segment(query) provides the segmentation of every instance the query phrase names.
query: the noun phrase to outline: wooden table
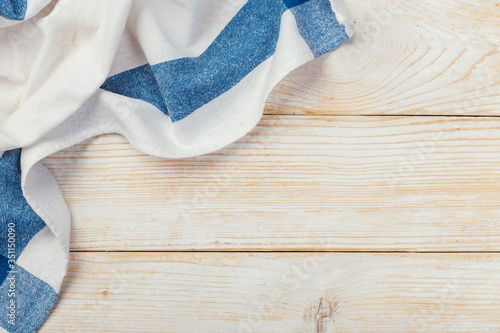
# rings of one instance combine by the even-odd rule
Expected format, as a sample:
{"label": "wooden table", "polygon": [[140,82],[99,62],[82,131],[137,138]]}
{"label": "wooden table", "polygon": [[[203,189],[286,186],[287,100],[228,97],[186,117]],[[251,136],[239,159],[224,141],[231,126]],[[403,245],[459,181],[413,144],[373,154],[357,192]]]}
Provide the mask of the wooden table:
{"label": "wooden table", "polygon": [[496,332],[500,332],[500,4],[498,0],[420,1],[351,0],[345,2],[357,26],[357,35],[339,49],[294,71],[273,90],[259,126],[239,141],[210,155],[180,160],[159,159],[138,153],[121,136],[102,135],[49,157],[43,161],[55,174],[72,213],[71,262],[60,297],[40,332]]}

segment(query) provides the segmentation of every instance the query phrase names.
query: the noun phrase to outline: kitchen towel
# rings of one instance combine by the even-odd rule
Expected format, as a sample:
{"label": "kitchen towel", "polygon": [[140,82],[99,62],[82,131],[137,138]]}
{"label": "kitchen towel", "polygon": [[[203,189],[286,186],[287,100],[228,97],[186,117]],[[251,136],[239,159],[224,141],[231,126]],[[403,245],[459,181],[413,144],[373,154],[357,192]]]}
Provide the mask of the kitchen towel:
{"label": "kitchen towel", "polygon": [[267,96],[275,85],[293,69],[338,47],[353,34],[353,24],[339,0],[60,0],[0,0],[0,320],[1,332],[34,332],[41,326],[57,298],[68,265],[70,225],[70,214],[53,176],[40,161],[48,155],[99,134],[116,133],[123,135],[138,150],[147,154],[168,158],[180,158],[208,153],[219,149],[243,136],[253,128],[261,118]]}

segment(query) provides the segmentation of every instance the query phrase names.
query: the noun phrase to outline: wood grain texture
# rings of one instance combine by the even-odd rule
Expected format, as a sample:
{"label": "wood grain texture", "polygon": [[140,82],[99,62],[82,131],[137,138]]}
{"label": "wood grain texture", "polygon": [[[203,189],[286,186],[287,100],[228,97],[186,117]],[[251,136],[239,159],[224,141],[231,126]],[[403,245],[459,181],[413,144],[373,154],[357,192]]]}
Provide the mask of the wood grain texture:
{"label": "wood grain texture", "polygon": [[[500,5],[497,0],[420,0],[352,0],[345,3],[358,28],[354,37],[336,51],[298,68],[277,86],[268,99],[264,116],[258,127],[241,140],[210,155],[180,160],[166,160],[143,155],[132,148],[123,138],[113,135],[101,136],[58,153],[43,161],[55,174],[73,215],[71,245],[73,252],[60,298],[40,332],[407,332],[500,332],[500,254],[459,253],[302,253],[294,251],[500,251],[500,117]],[[155,251],[291,251],[295,252],[148,252]],[[107,253],[86,251],[142,251]],[[491,117],[453,117],[468,115]]]}
{"label": "wood grain texture", "polygon": [[328,55],[299,68],[278,85],[268,100],[266,112],[272,114],[398,115],[500,115],[500,3],[496,0],[478,1],[474,0],[416,1],[392,0],[357,0],[344,2],[356,24],[357,33],[347,43]]}
{"label": "wood grain texture", "polygon": [[210,155],[180,160],[168,160],[146,156],[136,151],[120,137],[111,135],[102,136],[53,155],[43,161],[56,176],[73,216],[71,246],[72,250],[292,250],[382,251],[391,250],[418,251],[498,251],[500,247],[500,205],[500,119],[471,117],[347,117],[265,116],[257,128],[237,142]]}
{"label": "wood grain texture", "polygon": [[56,306],[39,332],[284,332],[317,333],[340,332],[498,332],[500,328],[500,285],[500,255],[375,254],[265,253],[258,254],[236,253],[126,253],[73,253],[68,275]]}

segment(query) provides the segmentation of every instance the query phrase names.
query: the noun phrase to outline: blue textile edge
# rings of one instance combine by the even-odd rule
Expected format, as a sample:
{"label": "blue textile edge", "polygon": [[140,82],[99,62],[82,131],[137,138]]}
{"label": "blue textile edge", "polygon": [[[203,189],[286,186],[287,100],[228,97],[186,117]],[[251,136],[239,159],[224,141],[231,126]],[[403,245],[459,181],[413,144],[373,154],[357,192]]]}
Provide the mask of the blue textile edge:
{"label": "blue textile edge", "polygon": [[21,21],[25,19],[28,3],[27,5],[27,0],[0,0],[0,16],[10,20],[14,20]]}

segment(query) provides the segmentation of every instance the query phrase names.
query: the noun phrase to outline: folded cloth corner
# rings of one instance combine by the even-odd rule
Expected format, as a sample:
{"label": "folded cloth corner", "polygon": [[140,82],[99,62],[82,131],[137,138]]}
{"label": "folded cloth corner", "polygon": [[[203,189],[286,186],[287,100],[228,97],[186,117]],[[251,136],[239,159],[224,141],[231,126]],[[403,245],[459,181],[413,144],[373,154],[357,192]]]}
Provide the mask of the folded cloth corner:
{"label": "folded cloth corner", "polygon": [[354,26],[340,0],[163,0],[54,1],[42,0],[0,0],[0,293],[0,325],[6,332],[35,332],[42,324],[54,305],[67,269],[69,254],[70,214],[55,180],[41,160],[51,154],[94,136],[105,133],[121,133],[138,151],[165,158],[179,158],[209,153],[230,144],[250,131],[261,118],[267,97],[275,85],[294,69],[339,47],[353,34]]}

